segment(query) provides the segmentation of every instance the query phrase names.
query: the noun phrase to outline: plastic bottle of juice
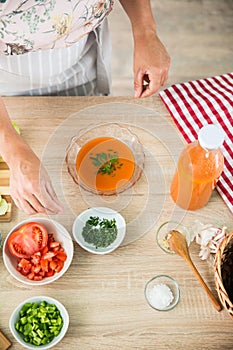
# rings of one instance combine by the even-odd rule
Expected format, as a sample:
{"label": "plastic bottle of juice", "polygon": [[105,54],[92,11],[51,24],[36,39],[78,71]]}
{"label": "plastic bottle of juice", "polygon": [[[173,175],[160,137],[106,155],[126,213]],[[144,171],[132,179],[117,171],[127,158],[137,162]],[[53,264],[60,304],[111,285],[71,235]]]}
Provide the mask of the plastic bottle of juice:
{"label": "plastic bottle of juice", "polygon": [[224,162],[224,157],[220,148],[224,141],[224,132],[217,126],[213,124],[209,124],[201,128],[198,135],[198,140],[188,144],[182,152],[179,159],[177,168],[172,181],[170,190],[171,196],[174,202],[183,209],[192,210],[198,209],[206,205],[210,197],[223,170]]}

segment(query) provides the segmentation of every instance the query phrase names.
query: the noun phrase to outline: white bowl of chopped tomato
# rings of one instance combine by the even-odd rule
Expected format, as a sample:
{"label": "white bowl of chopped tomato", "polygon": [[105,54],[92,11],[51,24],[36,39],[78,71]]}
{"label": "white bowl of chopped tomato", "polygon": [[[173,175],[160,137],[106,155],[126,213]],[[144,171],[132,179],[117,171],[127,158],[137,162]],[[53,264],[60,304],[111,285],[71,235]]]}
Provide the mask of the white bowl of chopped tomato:
{"label": "white bowl of chopped tomato", "polygon": [[21,222],[11,229],[4,242],[3,251],[3,257],[4,263],[9,273],[16,279],[24,284],[35,285],[41,285],[48,284],[58,279],[66,272],[70,265],[73,257],[73,241],[68,231],[58,222],[46,217],[37,217],[34,219],[28,219]]}
{"label": "white bowl of chopped tomato", "polygon": [[69,326],[69,315],[64,305],[56,299],[46,296],[34,296],[23,301],[15,308],[11,315],[9,322],[9,327],[14,337],[24,348],[31,349],[36,349],[47,350],[59,343],[65,335]]}

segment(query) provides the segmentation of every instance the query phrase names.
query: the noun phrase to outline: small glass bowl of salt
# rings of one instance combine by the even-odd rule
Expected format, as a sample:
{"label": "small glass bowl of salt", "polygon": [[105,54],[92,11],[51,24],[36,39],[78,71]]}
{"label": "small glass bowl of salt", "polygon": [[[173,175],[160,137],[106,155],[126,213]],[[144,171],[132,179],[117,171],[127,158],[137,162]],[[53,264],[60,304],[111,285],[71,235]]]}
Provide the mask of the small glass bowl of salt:
{"label": "small glass bowl of salt", "polygon": [[168,311],[173,309],[178,303],[180,299],[180,290],[178,284],[175,279],[169,276],[163,275],[158,275],[148,281],[145,287],[145,296],[147,301],[150,306],[156,310],[161,311]]}

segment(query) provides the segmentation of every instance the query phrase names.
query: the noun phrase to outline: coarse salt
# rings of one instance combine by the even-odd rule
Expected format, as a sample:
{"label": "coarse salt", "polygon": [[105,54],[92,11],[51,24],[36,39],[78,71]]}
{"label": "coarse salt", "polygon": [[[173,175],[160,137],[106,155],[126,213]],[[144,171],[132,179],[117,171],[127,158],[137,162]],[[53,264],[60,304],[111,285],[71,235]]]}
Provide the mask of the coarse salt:
{"label": "coarse salt", "polygon": [[174,298],[173,294],[170,288],[165,284],[158,284],[154,286],[153,286],[148,295],[151,305],[158,309],[163,309],[170,305]]}

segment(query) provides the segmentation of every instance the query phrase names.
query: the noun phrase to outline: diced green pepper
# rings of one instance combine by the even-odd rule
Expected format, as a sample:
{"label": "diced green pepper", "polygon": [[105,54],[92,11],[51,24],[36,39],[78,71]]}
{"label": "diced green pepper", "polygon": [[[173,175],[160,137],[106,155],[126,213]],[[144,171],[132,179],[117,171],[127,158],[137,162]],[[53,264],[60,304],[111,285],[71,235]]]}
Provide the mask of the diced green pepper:
{"label": "diced green pepper", "polygon": [[15,329],[23,335],[23,340],[28,343],[38,346],[49,343],[53,340],[53,338],[59,334],[63,326],[63,320],[59,311],[55,304],[48,304],[45,300],[40,303],[25,303],[21,309],[19,313],[19,320],[15,324]]}
{"label": "diced green pepper", "polygon": [[23,330],[23,334],[25,335],[29,335],[33,330],[31,324],[30,323],[26,323],[24,326]]}
{"label": "diced green pepper", "polygon": [[43,330],[42,332],[39,328],[37,331],[37,332],[40,338],[43,338],[44,336]]}

